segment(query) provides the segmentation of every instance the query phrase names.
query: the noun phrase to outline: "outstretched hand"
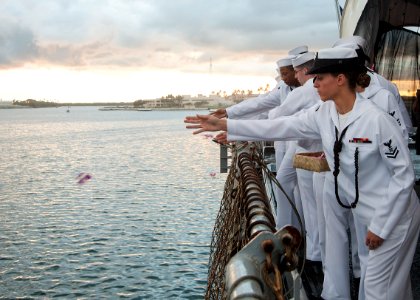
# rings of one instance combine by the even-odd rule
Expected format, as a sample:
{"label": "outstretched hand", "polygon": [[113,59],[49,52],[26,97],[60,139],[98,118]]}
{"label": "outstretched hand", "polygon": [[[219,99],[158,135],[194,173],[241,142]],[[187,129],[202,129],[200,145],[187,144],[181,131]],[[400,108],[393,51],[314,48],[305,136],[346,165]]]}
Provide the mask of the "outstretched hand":
{"label": "outstretched hand", "polygon": [[227,112],[225,108],[220,108],[215,111],[209,114],[212,115],[220,119],[223,118],[227,117]]}
{"label": "outstretched hand", "polygon": [[193,134],[198,134],[207,131],[212,131],[227,130],[227,124],[225,119],[220,119],[214,116],[210,115],[198,115],[194,116],[188,116],[184,119],[184,123],[194,124],[196,125],[187,125],[186,128],[189,129],[199,129],[195,131],[194,130]]}

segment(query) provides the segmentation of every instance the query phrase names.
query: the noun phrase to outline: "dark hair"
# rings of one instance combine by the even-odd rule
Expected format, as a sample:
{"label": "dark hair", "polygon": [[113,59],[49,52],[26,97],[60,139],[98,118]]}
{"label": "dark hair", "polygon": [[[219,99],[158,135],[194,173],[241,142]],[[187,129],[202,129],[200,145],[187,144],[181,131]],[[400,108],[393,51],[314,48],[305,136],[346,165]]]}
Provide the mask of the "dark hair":
{"label": "dark hair", "polygon": [[307,68],[309,70],[313,67],[314,63],[314,59],[313,59],[311,60],[310,60],[306,62],[299,66],[297,67],[302,68]]}
{"label": "dark hair", "polygon": [[356,84],[364,88],[368,87],[370,83],[371,79],[369,75],[368,76],[367,71],[368,70],[365,69],[361,70],[347,71],[331,73],[336,78],[339,74],[343,74],[348,80],[349,88],[353,90],[357,89],[356,88]]}
{"label": "dark hair", "polygon": [[289,70],[294,71],[294,69],[292,65],[289,65],[285,66],[279,67],[279,69],[283,68]]}
{"label": "dark hair", "polygon": [[371,77],[365,72],[359,74],[357,79],[356,84],[364,88],[368,87],[370,83],[371,79]]}

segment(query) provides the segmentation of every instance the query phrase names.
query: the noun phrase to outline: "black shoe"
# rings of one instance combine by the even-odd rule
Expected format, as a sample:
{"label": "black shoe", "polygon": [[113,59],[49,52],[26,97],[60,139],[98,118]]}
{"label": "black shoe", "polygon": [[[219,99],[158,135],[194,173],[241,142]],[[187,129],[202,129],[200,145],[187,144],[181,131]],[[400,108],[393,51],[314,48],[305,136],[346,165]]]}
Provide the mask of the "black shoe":
{"label": "black shoe", "polygon": [[302,274],[302,284],[304,288],[306,294],[309,300],[321,300],[321,294],[322,292],[324,275],[321,261],[314,261],[306,260],[305,263]]}
{"label": "black shoe", "polygon": [[354,300],[358,300],[359,289],[360,285],[360,277],[353,277],[350,284],[351,288],[351,299]]}

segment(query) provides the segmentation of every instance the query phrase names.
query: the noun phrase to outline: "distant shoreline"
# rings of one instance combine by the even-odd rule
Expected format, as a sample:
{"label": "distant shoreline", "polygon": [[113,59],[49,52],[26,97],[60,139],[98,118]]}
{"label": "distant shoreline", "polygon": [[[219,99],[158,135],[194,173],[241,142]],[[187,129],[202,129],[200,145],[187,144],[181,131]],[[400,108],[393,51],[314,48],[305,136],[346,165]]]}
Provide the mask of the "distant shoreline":
{"label": "distant shoreline", "polygon": [[144,109],[146,108],[116,108],[118,107],[113,108],[109,107],[108,109],[100,109],[98,110],[105,111],[150,111],[200,111],[214,109],[212,108],[150,108]]}
{"label": "distant shoreline", "polygon": [[[148,109],[140,108],[135,108],[131,106],[130,106],[126,108],[118,107],[114,107],[107,105],[106,106],[99,104],[100,105],[96,104],[87,105],[84,104],[80,105],[69,105],[70,107],[75,106],[81,106],[102,107],[102,108],[106,107],[110,109],[102,109],[102,111],[137,111],[141,112],[156,111],[200,111],[214,109],[212,108],[152,108]],[[11,105],[4,105],[0,104],[0,110],[3,109],[30,109],[53,108],[60,108],[68,106],[66,105],[55,106],[47,107],[34,107],[15,105],[9,104]]]}

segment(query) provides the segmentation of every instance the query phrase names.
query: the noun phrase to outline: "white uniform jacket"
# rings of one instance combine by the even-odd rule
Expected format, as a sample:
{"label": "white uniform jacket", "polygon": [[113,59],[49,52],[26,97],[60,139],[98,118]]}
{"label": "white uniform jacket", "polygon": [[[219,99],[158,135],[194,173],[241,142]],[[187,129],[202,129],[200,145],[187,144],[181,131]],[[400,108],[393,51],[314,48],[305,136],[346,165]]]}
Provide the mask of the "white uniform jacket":
{"label": "white uniform jacket", "polygon": [[319,95],[316,90],[313,86],[312,80],[307,80],[303,86],[296,88],[288,94],[285,100],[277,107],[270,111],[269,116],[270,119],[274,119],[278,117],[285,116],[289,116],[294,114],[302,110],[302,109],[309,108],[317,103],[320,99]]}
{"label": "white uniform jacket", "polygon": [[[281,116],[289,116],[294,114],[300,111],[305,108],[308,108],[314,105],[319,100],[319,95],[316,90],[313,86],[312,80],[307,80],[303,86],[297,88],[290,92],[286,98],[281,105],[273,109],[269,112],[268,119],[274,119]],[[281,151],[286,152],[287,147],[286,142],[280,141],[274,141],[274,147],[277,151]]]}
{"label": "white uniform jacket", "polygon": [[287,94],[291,91],[291,88],[282,81],[280,81],[273,90],[266,94],[258,96],[253,98],[247,99],[241,102],[226,109],[228,118],[233,119],[255,119],[260,114],[266,112],[275,107],[280,105],[282,101],[286,98]]}
{"label": "white uniform jacket", "polygon": [[[358,192],[359,196],[357,206],[353,211],[354,215],[374,233],[384,239],[388,238],[393,232],[396,234],[405,228],[410,221],[414,212],[418,209],[418,199],[413,189],[414,177],[414,172],[408,148],[394,119],[380,109],[369,100],[357,94],[356,102],[343,127],[348,127],[342,141],[342,150],[339,154],[340,170],[338,177],[338,193],[341,200],[344,204],[349,205],[354,202]],[[271,120],[227,120],[228,139],[232,141],[232,136],[257,137],[261,140],[321,139],[323,147],[330,169],[334,171],[334,145],[336,138],[336,128],[338,128],[338,115],[333,101],[328,101],[319,106],[319,110],[309,110],[305,113],[295,116],[284,117]],[[357,148],[358,154],[357,164],[355,157]],[[333,176],[332,172],[328,172],[328,176]],[[356,190],[356,181],[358,186]]]}
{"label": "white uniform jacket", "polygon": [[400,127],[402,133],[408,144],[408,131],[405,125],[405,122],[402,116],[401,112],[394,95],[390,92],[384,88],[374,83],[365,88],[364,92],[360,93],[365,98],[369,99],[384,111],[386,112],[394,118]]}
{"label": "white uniform jacket", "polygon": [[409,114],[406,106],[403,99],[401,97],[397,86],[396,85],[379,74],[372,71],[368,72],[368,74],[371,78],[373,83],[381,86],[393,94],[396,100],[406,127],[409,133],[413,131],[413,125]]}
{"label": "white uniform jacket", "polygon": [[[323,151],[322,142],[319,138],[318,140],[307,139],[305,140],[301,139],[297,141],[297,145],[298,147],[296,151],[296,153],[303,152],[319,152]],[[319,109],[319,107],[323,102],[323,101],[319,99],[319,101],[313,106],[308,109],[303,110],[295,114],[296,117],[300,114],[305,113],[311,110],[315,111]]]}
{"label": "white uniform jacket", "polygon": [[[296,88],[288,94],[288,95],[281,105],[270,111],[269,115],[269,119],[275,119],[280,117],[289,116],[293,115],[302,111],[302,110],[309,109],[320,101],[319,95],[316,90],[313,86],[312,80],[307,80],[303,86]],[[255,141],[268,140],[257,137],[253,136],[241,135],[233,135],[230,133],[232,140],[238,140]]]}

